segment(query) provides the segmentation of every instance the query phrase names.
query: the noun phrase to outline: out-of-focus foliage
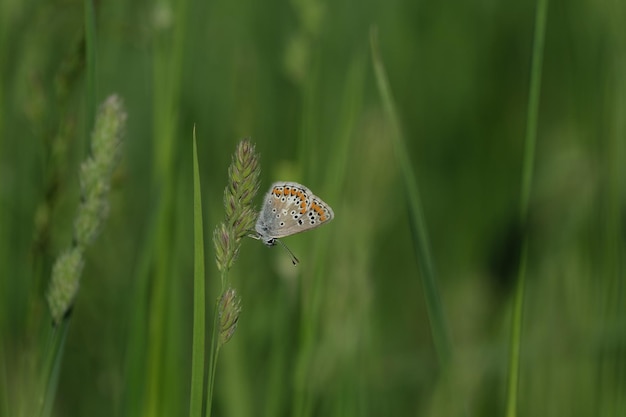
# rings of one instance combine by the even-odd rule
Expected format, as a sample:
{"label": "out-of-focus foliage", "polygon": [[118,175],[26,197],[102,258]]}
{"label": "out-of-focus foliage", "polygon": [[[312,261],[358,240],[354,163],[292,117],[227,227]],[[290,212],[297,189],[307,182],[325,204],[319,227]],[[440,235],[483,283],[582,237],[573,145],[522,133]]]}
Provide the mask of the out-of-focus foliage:
{"label": "out-of-focus foliage", "polygon": [[[242,300],[237,332],[222,351],[216,374],[214,415],[257,416],[502,415],[504,406],[511,305],[522,231],[518,221],[522,150],[527,106],[535,3],[474,1],[235,1],[130,2],[116,0],[96,3],[96,102],[114,93],[123,98],[128,114],[123,158],[113,175],[109,216],[96,243],[88,249],[65,349],[53,416],[105,416],[186,415],[189,402],[193,258],[192,128],[196,123],[206,239],[223,217],[223,194],[231,155],[240,139],[250,136],[261,156],[261,192],[277,179],[304,183],[334,208],[335,220],[319,229],[283,240],[302,262],[295,268],[284,251],[247,239],[229,275]],[[625,210],[626,170],[626,6],[614,1],[554,0],[549,4],[533,190],[528,228],[530,243],[521,361],[520,414],[550,416],[623,415],[626,410]],[[79,168],[89,149],[83,2],[72,0],[46,2],[5,0],[0,5],[0,416],[19,416],[37,382],[42,329],[52,324],[45,297],[54,261],[72,241],[72,227],[80,200]],[[444,379],[437,364],[401,180],[371,67],[368,31],[374,23],[421,195],[444,310],[452,341],[453,365]],[[220,278],[207,244],[207,300],[216,298]]]}

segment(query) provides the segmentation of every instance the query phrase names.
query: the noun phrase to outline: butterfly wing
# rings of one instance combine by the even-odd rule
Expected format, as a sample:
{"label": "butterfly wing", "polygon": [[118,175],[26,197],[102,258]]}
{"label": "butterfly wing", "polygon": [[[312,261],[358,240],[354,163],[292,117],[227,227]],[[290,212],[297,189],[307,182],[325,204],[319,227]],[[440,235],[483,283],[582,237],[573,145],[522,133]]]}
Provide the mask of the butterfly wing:
{"label": "butterfly wing", "polygon": [[265,198],[256,226],[257,233],[266,241],[291,235],[315,228],[330,221],[334,218],[334,213],[331,207],[320,198],[314,195],[306,186],[293,182],[275,182]]}

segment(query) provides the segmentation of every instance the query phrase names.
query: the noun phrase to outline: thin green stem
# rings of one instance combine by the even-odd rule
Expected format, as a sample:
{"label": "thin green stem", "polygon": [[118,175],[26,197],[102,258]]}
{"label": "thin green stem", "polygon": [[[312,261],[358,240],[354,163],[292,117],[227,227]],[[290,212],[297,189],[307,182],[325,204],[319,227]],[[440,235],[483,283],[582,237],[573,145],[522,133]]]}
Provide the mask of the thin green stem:
{"label": "thin green stem", "polygon": [[148,342],[149,350],[147,354],[147,384],[145,400],[146,402],[145,409],[148,415],[157,415],[164,401],[162,394],[164,380],[165,366],[163,358],[165,347],[165,340],[167,336],[165,325],[169,308],[168,302],[167,281],[171,264],[171,254],[169,250],[171,239],[170,221],[172,217],[172,201],[169,195],[172,189],[167,184],[159,211],[158,229],[156,238],[155,275],[151,294],[150,319],[148,331]]}
{"label": "thin green stem", "polygon": [[509,360],[508,396],[507,401],[507,416],[512,417],[516,416],[518,396],[519,373],[520,363],[521,339],[523,315],[524,292],[527,261],[528,241],[524,239],[521,255],[515,294],[514,299]]}
{"label": "thin green stem", "polygon": [[249,139],[243,139],[238,145],[228,170],[228,184],[224,191],[225,221],[219,224],[214,231],[213,240],[215,247],[216,262],[220,275],[220,294],[216,301],[213,318],[213,325],[207,393],[207,416],[211,415],[212,401],[218,354],[221,347],[230,340],[236,329],[240,311],[240,298],[230,284],[228,278],[228,272],[237,257],[242,239],[254,225],[256,218],[256,213],[252,206],[252,201],[258,190],[260,169],[259,159],[254,146]]}
{"label": "thin green stem", "polygon": [[205,275],[202,206],[200,180],[195,125],[193,135],[193,173],[194,195],[194,295],[193,318],[192,363],[191,377],[190,417],[202,417],[203,392],[205,349]]}
{"label": "thin green stem", "polygon": [[408,200],[409,212],[415,253],[419,266],[425,290],[425,298],[432,331],[433,339],[440,363],[444,369],[449,365],[451,358],[451,347],[448,329],[446,324],[431,253],[425,218],[423,214],[417,181],[411,163],[405,141],[382,59],[379,50],[376,29],[372,27],[371,34],[371,45],[373,65],[379,92],[385,112],[389,120],[391,128],[391,139],[398,162],[404,185],[405,194]]}
{"label": "thin green stem", "polygon": [[39,415],[42,415],[50,372],[53,359],[53,348],[55,337],[57,333],[57,328],[56,326],[41,337],[43,347],[42,351],[42,363],[40,369],[38,384],[37,410],[39,411]]}
{"label": "thin green stem", "polygon": [[543,61],[543,55],[548,4],[548,0],[538,0],[535,19],[535,28],[532,61],[530,87],[528,102],[526,133],[522,176],[521,202],[520,211],[521,219],[524,226],[527,219],[534,171],[534,164],[537,130],[537,125],[539,113],[539,104],[541,88],[541,80]]}
{"label": "thin green stem", "polygon": [[44,417],[48,417],[52,414],[52,409],[57,388],[64,348],[67,337],[71,316],[66,316],[59,325],[54,328],[49,338],[44,351],[44,365],[42,369],[41,379],[42,387],[40,402],[41,406],[39,410],[39,416]]}
{"label": "thin green stem", "polygon": [[547,16],[548,0],[538,0],[535,18],[535,27],[527,115],[526,135],[524,149],[520,207],[520,221],[524,231],[523,244],[520,259],[518,278],[513,308],[510,347],[507,402],[506,409],[506,417],[515,417],[517,413],[520,366],[521,340],[523,320],[524,296],[528,254],[528,219],[529,205],[533,179],[538,115],[541,86],[542,64]]}
{"label": "thin green stem", "polygon": [[[44,360],[40,376],[40,395],[39,402],[41,406],[38,411],[40,416],[46,417],[51,415],[54,400],[57,388],[64,348],[67,337],[71,315],[66,315],[60,323],[56,325],[51,334],[47,331],[48,337],[43,351],[44,355]],[[96,97],[97,92],[96,81],[97,64],[96,59],[96,39],[95,14],[92,0],[84,0],[84,16],[86,47],[86,77],[87,81],[86,92],[86,104],[87,110],[86,114],[85,133],[84,137],[86,142],[90,141],[97,110]]]}
{"label": "thin green stem", "polygon": [[[213,328],[211,343],[207,388],[207,393],[206,397],[207,401],[205,417],[210,417],[212,412],[212,403],[217,362],[219,351],[219,347],[218,343],[219,337],[219,298],[215,301]],[[222,283],[225,280],[224,273],[222,273]]]}
{"label": "thin green stem", "polygon": [[97,108],[97,80],[96,31],[95,14],[93,0],[84,0],[86,51],[86,100],[87,104],[86,106],[85,141],[90,141],[90,133],[93,127]]}
{"label": "thin green stem", "polygon": [[[175,2],[162,2],[159,6],[176,18],[171,27],[161,27],[155,32],[153,56],[153,77],[154,93],[153,108],[154,138],[153,183],[157,187],[158,199],[158,223],[157,240],[152,257],[154,263],[153,291],[150,297],[150,328],[148,334],[147,370],[144,412],[147,415],[167,414],[167,407],[178,407],[178,391],[166,389],[168,378],[180,376],[180,368],[176,362],[179,344],[169,343],[174,337],[171,330],[181,327],[172,322],[178,313],[177,307],[176,293],[168,290],[172,283],[175,259],[172,250],[172,241],[174,226],[176,219],[174,215],[175,201],[174,167],[178,149],[175,141],[179,115],[178,106],[182,82],[181,74],[184,57],[184,47],[185,35],[188,29],[188,0]],[[174,325],[168,327],[168,321]]]}

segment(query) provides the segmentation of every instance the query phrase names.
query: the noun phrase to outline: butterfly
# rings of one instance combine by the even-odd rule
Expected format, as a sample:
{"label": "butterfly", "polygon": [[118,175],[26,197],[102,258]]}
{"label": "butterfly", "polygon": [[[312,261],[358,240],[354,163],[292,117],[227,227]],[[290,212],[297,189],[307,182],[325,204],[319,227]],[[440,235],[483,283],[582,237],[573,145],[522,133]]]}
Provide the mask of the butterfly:
{"label": "butterfly", "polygon": [[315,195],[306,187],[298,183],[282,181],[274,183],[266,195],[255,226],[257,235],[251,237],[261,240],[266,246],[273,246],[277,243],[281,244],[291,254],[294,265],[299,261],[284,244],[278,239],[316,228],[331,221],[334,217],[334,213],[331,207],[320,198]]}

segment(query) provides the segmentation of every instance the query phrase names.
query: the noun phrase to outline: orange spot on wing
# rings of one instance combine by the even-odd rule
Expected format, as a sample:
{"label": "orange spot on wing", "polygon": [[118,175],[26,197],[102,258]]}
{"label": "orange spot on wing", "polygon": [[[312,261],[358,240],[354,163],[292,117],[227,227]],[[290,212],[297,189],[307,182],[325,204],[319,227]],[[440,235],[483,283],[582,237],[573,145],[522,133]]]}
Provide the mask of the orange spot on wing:
{"label": "orange spot on wing", "polygon": [[320,217],[320,221],[323,222],[327,220],[328,218],[324,209],[321,205],[314,203],[313,205],[313,209],[317,212]]}

